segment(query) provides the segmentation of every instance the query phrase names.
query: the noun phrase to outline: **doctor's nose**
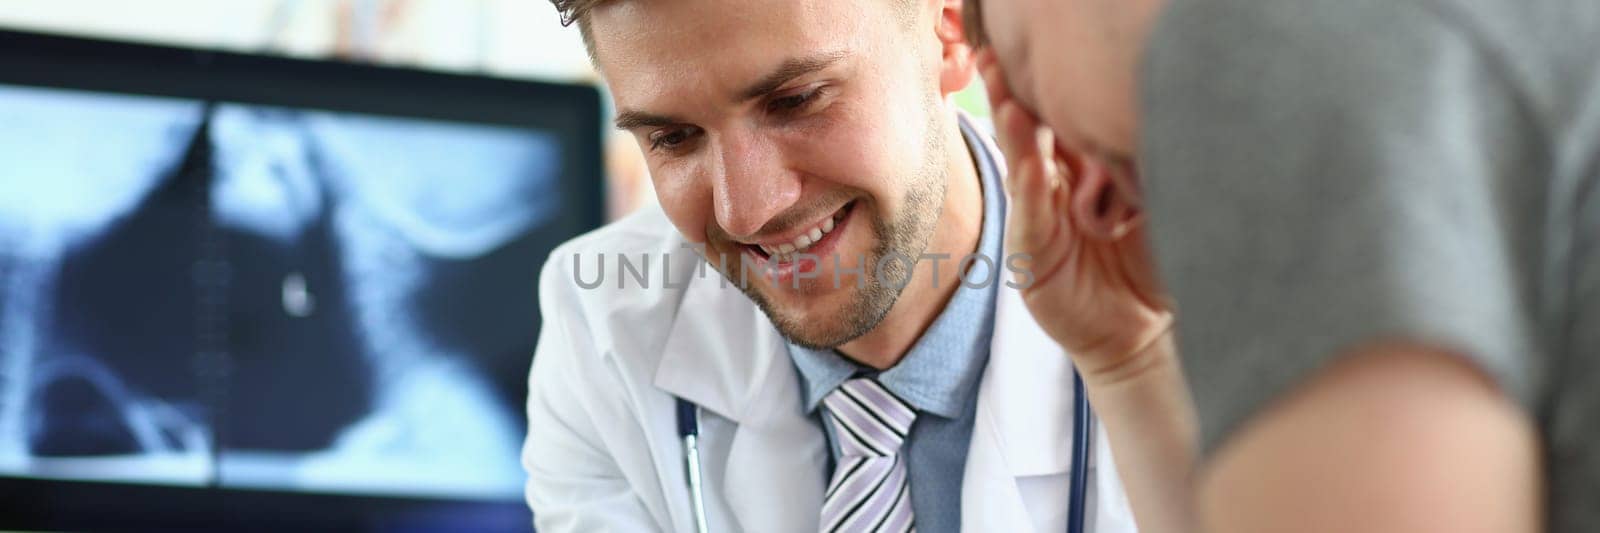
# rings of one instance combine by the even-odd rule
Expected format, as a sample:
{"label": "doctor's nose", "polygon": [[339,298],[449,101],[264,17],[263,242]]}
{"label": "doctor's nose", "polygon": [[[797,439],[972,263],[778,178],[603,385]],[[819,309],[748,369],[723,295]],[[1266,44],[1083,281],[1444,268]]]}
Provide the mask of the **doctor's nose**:
{"label": "doctor's nose", "polygon": [[753,237],[774,217],[793,206],[800,197],[801,187],[799,175],[784,164],[784,159],[774,143],[759,136],[746,134],[723,135],[717,144],[718,156],[717,169],[713,171],[712,192],[716,221],[725,232],[734,237],[745,238]]}

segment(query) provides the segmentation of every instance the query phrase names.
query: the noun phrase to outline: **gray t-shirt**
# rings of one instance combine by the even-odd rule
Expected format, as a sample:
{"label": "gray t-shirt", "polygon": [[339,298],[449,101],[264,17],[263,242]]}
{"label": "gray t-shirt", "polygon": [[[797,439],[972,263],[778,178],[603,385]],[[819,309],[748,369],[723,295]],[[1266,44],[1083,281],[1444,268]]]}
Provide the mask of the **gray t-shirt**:
{"label": "gray t-shirt", "polygon": [[1170,2],[1146,52],[1140,94],[1143,117],[1141,160],[1157,260],[1179,307],[1178,338],[1202,419],[1205,449],[1211,452],[1247,419],[1347,349],[1372,340],[1403,339],[1427,342],[1460,352],[1488,374],[1535,419],[1544,436],[1552,532],[1600,532],[1600,3],[1595,0],[1187,0]]}

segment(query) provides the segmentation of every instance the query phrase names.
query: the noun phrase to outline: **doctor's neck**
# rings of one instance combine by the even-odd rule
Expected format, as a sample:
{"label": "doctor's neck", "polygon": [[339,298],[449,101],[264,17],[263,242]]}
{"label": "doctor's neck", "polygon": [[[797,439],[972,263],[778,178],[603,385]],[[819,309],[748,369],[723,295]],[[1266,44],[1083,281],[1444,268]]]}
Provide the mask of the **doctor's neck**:
{"label": "doctor's neck", "polygon": [[946,187],[941,208],[925,254],[943,254],[936,267],[933,261],[918,261],[906,286],[882,320],[870,331],[839,346],[836,351],[859,363],[880,370],[885,370],[897,364],[942,312],[961,284],[955,261],[976,251],[981,233],[984,207],[983,192],[975,160],[952,113],[943,130],[946,167]]}

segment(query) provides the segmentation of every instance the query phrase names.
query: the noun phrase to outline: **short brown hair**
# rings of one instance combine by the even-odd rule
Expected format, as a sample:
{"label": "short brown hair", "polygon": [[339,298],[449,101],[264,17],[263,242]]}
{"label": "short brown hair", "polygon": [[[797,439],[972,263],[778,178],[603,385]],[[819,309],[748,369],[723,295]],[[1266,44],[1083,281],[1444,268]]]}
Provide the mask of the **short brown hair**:
{"label": "short brown hair", "polygon": [[583,18],[588,12],[598,5],[609,0],[551,0],[551,2],[559,13],[562,26],[569,26]]}
{"label": "short brown hair", "polygon": [[[586,16],[588,12],[601,5],[614,0],[550,0],[558,12],[562,26],[570,26],[576,23],[579,29],[583,42],[591,60],[595,59],[594,43],[587,22]],[[981,15],[973,8],[964,8],[964,19],[968,28],[972,27],[970,21],[981,20]],[[911,21],[910,9],[899,9],[899,13],[906,22]],[[908,8],[914,2],[904,1],[898,1],[897,7]],[[970,5],[977,0],[963,0]],[[969,40],[973,38],[969,32]]]}
{"label": "short brown hair", "polygon": [[963,0],[963,32],[969,44],[976,48],[988,45],[989,39],[983,26],[983,19],[979,0]]}
{"label": "short brown hair", "polygon": [[594,43],[590,34],[586,18],[587,13],[601,4],[612,0],[550,0],[558,12],[562,26],[578,25],[583,42],[591,60],[595,59]]}

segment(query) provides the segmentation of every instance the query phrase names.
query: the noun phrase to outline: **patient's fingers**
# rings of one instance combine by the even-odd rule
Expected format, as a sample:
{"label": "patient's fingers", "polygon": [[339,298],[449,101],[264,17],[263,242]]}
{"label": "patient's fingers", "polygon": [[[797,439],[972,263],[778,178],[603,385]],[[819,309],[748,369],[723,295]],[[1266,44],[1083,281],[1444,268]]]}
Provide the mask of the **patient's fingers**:
{"label": "patient's fingers", "polygon": [[1060,209],[1058,188],[1066,186],[1055,174],[1061,170],[1040,148],[1054,143],[1048,131],[1038,127],[1038,122],[1018,106],[1009,103],[1001,106],[996,115],[997,128],[1006,140],[1009,171],[1006,181],[1009,202],[1006,242],[1010,250],[1031,255],[1033,260],[1021,266],[1030,270],[1047,269],[1058,264],[1070,249],[1070,243],[1064,238],[1069,230]]}

